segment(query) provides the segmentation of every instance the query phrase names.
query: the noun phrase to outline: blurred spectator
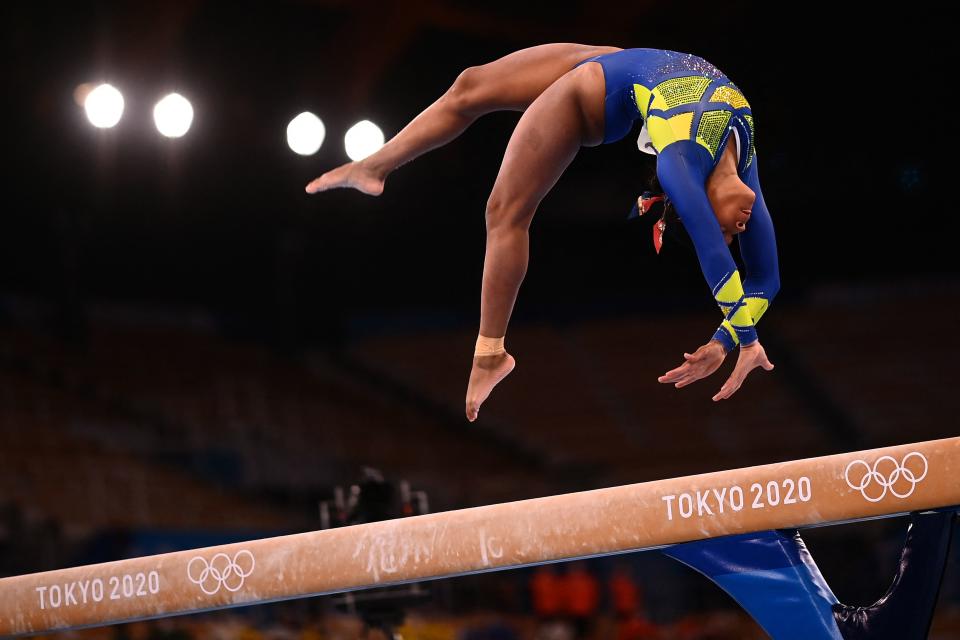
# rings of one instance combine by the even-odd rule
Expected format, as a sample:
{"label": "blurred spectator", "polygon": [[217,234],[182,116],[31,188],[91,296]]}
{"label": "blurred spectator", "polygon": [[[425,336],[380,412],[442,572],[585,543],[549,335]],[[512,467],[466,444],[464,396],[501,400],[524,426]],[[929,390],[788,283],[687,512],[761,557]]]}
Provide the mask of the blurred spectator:
{"label": "blurred spectator", "polygon": [[619,621],[616,628],[616,640],[658,640],[662,637],[659,627],[648,620],[637,615],[631,618]]}
{"label": "blurred spectator", "polygon": [[608,585],[612,609],[614,614],[618,620],[632,618],[643,610],[642,591],[633,576],[629,566],[625,563],[621,562],[616,564],[611,574]]}
{"label": "blurred spectator", "polygon": [[557,573],[554,565],[541,565],[534,570],[530,583],[530,589],[534,612],[542,624],[558,619],[563,613],[564,608],[562,579]]}
{"label": "blurred spectator", "polygon": [[530,583],[531,598],[538,625],[535,636],[539,640],[572,640],[574,636],[574,631],[568,621],[563,618],[565,611],[564,579],[556,572],[556,565],[549,564],[537,567],[534,571]]}
{"label": "blurred spectator", "polygon": [[575,562],[568,565],[568,570],[562,580],[565,612],[573,624],[578,638],[588,637],[593,621],[599,610],[600,590],[598,581],[590,572],[586,563],[582,562]]}
{"label": "blurred spectator", "polygon": [[621,562],[616,564],[611,574],[608,584],[612,609],[616,619],[616,640],[650,640],[660,638],[659,628],[647,619],[641,588],[637,583],[627,563]]}

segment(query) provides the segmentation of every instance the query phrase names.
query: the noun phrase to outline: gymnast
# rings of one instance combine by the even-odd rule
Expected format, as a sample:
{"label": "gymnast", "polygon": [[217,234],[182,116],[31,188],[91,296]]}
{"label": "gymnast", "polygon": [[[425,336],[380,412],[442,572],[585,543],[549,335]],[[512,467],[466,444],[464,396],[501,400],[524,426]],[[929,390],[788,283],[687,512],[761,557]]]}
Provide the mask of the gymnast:
{"label": "gymnast", "polygon": [[[736,367],[712,400],[730,399],[753,369],[773,370],[754,328],[779,289],[778,262],[773,225],[759,186],[752,111],[742,92],[718,69],[698,56],[657,49],[634,49],[555,43],[519,50],[491,63],[463,70],[449,89],[378,151],[361,161],[348,163],[321,175],[306,186],[308,194],[336,188],[352,188],[373,196],[382,193],[387,176],[401,165],[456,138],[481,115],[507,109],[523,113],[510,139],[486,208],[487,239],[482,284],[480,326],[466,396],[465,416],[472,422],[492,389],[512,371],[516,361],[504,348],[504,337],[529,257],[529,227],[539,204],[581,148],[616,142],[628,134],[636,120],[643,120],[640,148],[657,156],[656,176],[664,194],[646,193],[637,202],[641,215],[659,201],[664,214],[654,226],[654,243],[658,252],[668,225],[674,233],[679,227],[690,238],[709,288],[724,317],[710,340],[657,380],[681,388],[716,372],[731,349],[740,346]],[[736,234],[747,273],[743,281],[727,245]]]}

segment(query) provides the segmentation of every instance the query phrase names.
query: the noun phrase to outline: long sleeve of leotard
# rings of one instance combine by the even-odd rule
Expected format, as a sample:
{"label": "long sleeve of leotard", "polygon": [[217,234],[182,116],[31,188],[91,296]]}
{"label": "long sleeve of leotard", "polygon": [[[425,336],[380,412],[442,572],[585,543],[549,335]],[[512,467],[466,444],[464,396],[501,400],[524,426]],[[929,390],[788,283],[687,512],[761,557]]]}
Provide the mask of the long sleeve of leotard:
{"label": "long sleeve of leotard", "polygon": [[[722,342],[728,351],[738,344],[749,344],[758,339],[754,319],[749,309],[739,271],[727,246],[706,192],[706,180],[713,168],[712,158],[706,149],[693,141],[683,140],[670,144],[660,151],[657,161],[657,174],[661,185],[676,208],[685,228],[693,241],[701,269],[714,297],[724,314],[723,322],[713,337]],[[758,233],[758,243],[767,241]]]}
{"label": "long sleeve of leotard", "polygon": [[738,235],[741,254],[744,262],[746,274],[743,284],[745,303],[755,324],[760,320],[779,290],[780,285],[778,257],[773,223],[763,197],[758,178],[757,160],[755,155],[745,177],[745,182],[757,195],[746,230]]}

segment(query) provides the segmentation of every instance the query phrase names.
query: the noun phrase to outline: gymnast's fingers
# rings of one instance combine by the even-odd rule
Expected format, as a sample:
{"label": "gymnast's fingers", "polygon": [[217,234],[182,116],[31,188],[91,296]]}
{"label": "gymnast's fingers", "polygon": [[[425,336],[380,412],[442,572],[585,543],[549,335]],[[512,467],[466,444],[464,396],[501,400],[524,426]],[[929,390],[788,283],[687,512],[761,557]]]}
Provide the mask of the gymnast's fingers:
{"label": "gymnast's fingers", "polygon": [[671,383],[675,382],[685,375],[687,371],[692,367],[686,362],[685,363],[676,368],[669,371],[658,378],[658,381],[662,383]]}

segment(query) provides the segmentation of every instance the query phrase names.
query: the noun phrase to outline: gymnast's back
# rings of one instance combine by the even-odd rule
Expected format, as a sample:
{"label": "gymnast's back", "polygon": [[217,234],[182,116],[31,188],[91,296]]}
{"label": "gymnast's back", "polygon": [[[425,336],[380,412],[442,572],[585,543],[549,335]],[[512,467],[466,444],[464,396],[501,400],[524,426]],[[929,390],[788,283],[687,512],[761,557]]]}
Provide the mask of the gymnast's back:
{"label": "gymnast's back", "polygon": [[719,79],[727,77],[716,66],[695,55],[667,50],[646,48],[632,48],[591,58],[583,62],[593,61],[601,62],[607,75],[608,85],[613,81],[617,84],[628,81],[651,88],[661,82],[675,77],[696,75],[712,79]]}

